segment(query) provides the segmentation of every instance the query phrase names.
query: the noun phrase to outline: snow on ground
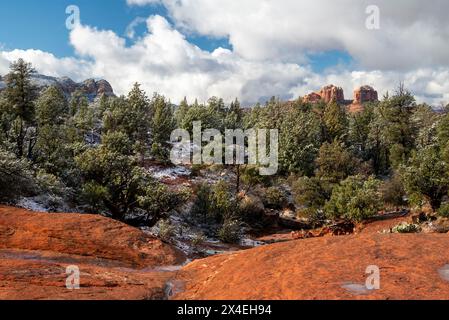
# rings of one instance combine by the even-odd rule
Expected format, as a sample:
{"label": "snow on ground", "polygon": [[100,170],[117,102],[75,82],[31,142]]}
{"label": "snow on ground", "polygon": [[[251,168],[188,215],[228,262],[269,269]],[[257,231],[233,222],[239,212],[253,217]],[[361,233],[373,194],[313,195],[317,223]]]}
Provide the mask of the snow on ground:
{"label": "snow on ground", "polygon": [[154,167],[150,167],[148,170],[153,177],[159,180],[175,180],[179,178],[180,177],[187,177],[191,175],[191,171],[188,169],[184,167],[178,166],[169,168]]}
{"label": "snow on ground", "polygon": [[47,194],[34,197],[24,197],[19,200],[15,205],[21,208],[36,212],[47,212],[51,213],[58,212],[75,212],[73,213],[83,212],[82,208],[77,208],[72,206],[62,198],[50,195],[51,194]]}
{"label": "snow on ground", "polygon": [[17,206],[31,211],[38,212],[48,212],[48,209],[43,206],[42,204],[38,203],[35,199],[31,198],[23,198],[18,201]]}

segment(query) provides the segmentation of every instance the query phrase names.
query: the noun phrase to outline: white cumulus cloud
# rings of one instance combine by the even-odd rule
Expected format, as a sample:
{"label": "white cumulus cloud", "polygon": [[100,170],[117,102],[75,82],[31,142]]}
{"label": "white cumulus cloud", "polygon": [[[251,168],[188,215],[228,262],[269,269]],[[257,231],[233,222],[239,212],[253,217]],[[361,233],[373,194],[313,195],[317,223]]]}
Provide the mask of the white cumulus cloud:
{"label": "white cumulus cloud", "polygon": [[[419,99],[436,105],[449,100],[449,26],[446,22],[445,9],[449,9],[449,2],[445,0],[430,0],[426,3],[414,0],[376,1],[381,13],[381,30],[369,30],[365,29],[366,7],[372,1],[358,0],[325,1],[285,0],[229,0],[220,2],[204,0],[127,0],[130,5],[161,3],[166,6],[174,25],[170,24],[166,18],[157,15],[133,21],[125,34],[134,39],[131,45],[115,32],[81,24],[70,33],[70,41],[77,55],[73,57],[57,58],[53,54],[36,50],[0,51],[0,74],[5,74],[10,62],[21,57],[33,63],[40,73],[55,76],[69,76],[77,80],[93,77],[108,79],[118,94],[126,94],[134,82],[139,82],[149,94],[158,91],[177,103],[185,96],[191,101],[196,98],[203,102],[215,94],[229,101],[237,97],[246,104],[262,101],[274,95],[286,99],[291,99],[318,89],[331,82],[344,88],[347,99],[351,99],[353,88],[367,83],[373,86],[382,94],[393,89],[402,81]],[[319,73],[314,72],[308,61],[308,54],[324,52],[328,50],[339,50],[349,53],[356,62],[351,66],[339,66]],[[189,32],[209,37],[228,37],[233,49],[218,48],[212,52],[200,49],[185,38]],[[147,32],[139,37],[134,37],[133,29],[137,23],[146,23]]]}

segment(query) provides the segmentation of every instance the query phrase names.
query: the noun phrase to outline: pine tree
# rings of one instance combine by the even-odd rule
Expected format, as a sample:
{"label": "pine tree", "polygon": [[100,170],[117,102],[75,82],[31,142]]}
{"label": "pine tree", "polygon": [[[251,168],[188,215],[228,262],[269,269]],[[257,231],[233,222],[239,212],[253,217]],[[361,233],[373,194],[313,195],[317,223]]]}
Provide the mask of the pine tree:
{"label": "pine tree", "polygon": [[33,153],[33,157],[41,167],[49,173],[61,176],[65,175],[65,173],[73,159],[70,150],[70,143],[65,125],[69,118],[69,109],[68,104],[63,92],[58,87],[49,87],[40,96],[36,103],[36,112],[37,130],[36,149]]}
{"label": "pine tree", "polygon": [[326,128],[327,137],[326,138],[328,142],[332,142],[333,140],[338,139],[341,141],[345,141],[345,136],[348,131],[348,119],[345,110],[341,106],[336,103],[331,103],[326,106],[324,114],[324,121]]}
{"label": "pine tree", "polygon": [[182,125],[183,120],[187,113],[189,109],[189,105],[188,104],[186,96],[180,104],[179,107],[176,111],[175,115],[176,121],[178,127],[181,127]]}
{"label": "pine tree", "polygon": [[153,116],[151,128],[152,136],[152,154],[159,160],[163,161],[168,160],[169,153],[168,150],[168,145],[170,138],[170,136],[175,127],[175,122],[171,105],[168,103],[164,97],[157,94],[155,94],[151,102],[153,111]]}
{"label": "pine tree", "polygon": [[38,126],[55,125],[60,125],[64,123],[69,115],[69,111],[68,104],[63,92],[59,88],[52,86],[47,89],[41,94],[39,98],[36,102],[36,118]]}
{"label": "pine tree", "polygon": [[225,124],[226,129],[243,129],[243,110],[238,99],[235,99],[231,104],[228,111],[226,115]]}
{"label": "pine tree", "polygon": [[31,64],[27,63],[22,59],[20,59],[10,65],[10,71],[5,77],[6,88],[4,94],[6,102],[14,118],[13,123],[14,138],[16,147],[15,149],[16,155],[21,159],[24,155],[25,140],[29,129],[34,125],[35,119],[35,109],[34,102],[37,97],[37,88],[32,84],[31,79],[32,75],[36,73]]}
{"label": "pine tree", "polygon": [[136,83],[128,95],[127,99],[126,112],[124,119],[127,132],[132,143],[134,144],[136,152],[140,154],[141,162],[144,162],[146,150],[148,149],[150,138],[149,134],[151,126],[151,120],[153,113],[150,102],[144,91],[140,88],[140,84]]}

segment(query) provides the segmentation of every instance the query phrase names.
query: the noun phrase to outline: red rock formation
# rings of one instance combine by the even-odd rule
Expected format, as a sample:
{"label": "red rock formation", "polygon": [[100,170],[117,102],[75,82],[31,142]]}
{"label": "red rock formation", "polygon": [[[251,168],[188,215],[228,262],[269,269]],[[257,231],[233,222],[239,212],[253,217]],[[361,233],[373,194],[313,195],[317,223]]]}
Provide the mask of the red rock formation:
{"label": "red rock formation", "polygon": [[325,103],[337,102],[338,103],[343,103],[345,102],[343,89],[341,87],[337,87],[333,85],[329,85],[321,89],[320,94],[320,95]]}
{"label": "red rock formation", "polygon": [[353,104],[362,104],[368,102],[373,102],[378,101],[378,93],[375,89],[370,86],[362,86],[354,91],[354,99]]}
{"label": "red rock formation", "polygon": [[129,226],[120,222],[97,215],[79,214],[61,214],[35,213],[20,209],[0,206],[0,249],[13,249],[46,251],[119,261],[125,266],[139,268],[151,266],[175,264],[180,258],[175,250],[153,237],[146,235],[138,229]]}
{"label": "red rock formation", "polygon": [[344,104],[345,103],[344,92],[342,88],[341,87],[337,87],[333,85],[329,85],[324,87],[318,92],[311,93],[307,95],[304,97],[304,101],[310,103],[316,103],[320,101],[322,101],[326,103],[336,102],[340,104]]}
{"label": "red rock formation", "polygon": [[[315,300],[319,299],[342,300],[348,299],[391,300],[449,299],[449,279],[445,265],[449,258],[447,247],[448,234],[383,234],[375,233],[365,234],[317,238],[279,243],[239,252],[211,257],[204,260],[195,261],[185,267],[178,275],[178,280],[186,281],[186,290],[175,295],[175,299],[184,300],[196,299],[251,300],[277,299],[286,300]],[[371,264],[379,266],[381,271],[381,290],[363,290],[367,279],[366,269]],[[348,283],[358,287],[362,290],[352,290]]]}
{"label": "red rock formation", "polygon": [[364,107],[363,106],[365,103],[378,101],[378,93],[375,89],[370,86],[362,86],[354,91],[354,100],[352,104],[348,107],[348,111],[351,113],[355,113],[363,111]]}
{"label": "red rock formation", "polygon": [[322,99],[320,95],[317,93],[311,93],[303,97],[304,102],[309,103],[318,103]]}
{"label": "red rock formation", "polygon": [[[96,215],[35,213],[21,209],[0,206],[0,299],[112,299],[116,300],[127,299],[164,299],[167,281],[175,275],[171,272],[162,271],[158,267],[178,265],[185,261],[185,257],[182,253],[157,239],[145,234],[140,230],[110,219]],[[80,273],[80,290],[70,290],[66,288],[66,268],[71,265],[78,266]]]}

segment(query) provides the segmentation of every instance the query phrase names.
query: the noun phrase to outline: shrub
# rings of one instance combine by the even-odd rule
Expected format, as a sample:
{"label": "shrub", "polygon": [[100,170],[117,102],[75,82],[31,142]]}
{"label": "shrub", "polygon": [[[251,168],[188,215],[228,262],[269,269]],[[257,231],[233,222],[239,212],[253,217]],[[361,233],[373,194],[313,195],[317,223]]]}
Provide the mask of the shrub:
{"label": "shrub", "polygon": [[284,193],[278,188],[274,187],[269,187],[265,192],[263,201],[265,206],[270,209],[272,209],[279,210],[284,208],[288,201]]}
{"label": "shrub", "polygon": [[394,175],[392,178],[384,182],[381,186],[382,199],[385,204],[395,206],[402,206],[406,204],[405,198],[406,196],[405,188],[399,175]]}
{"label": "shrub", "polygon": [[218,236],[220,240],[226,243],[238,243],[241,238],[241,225],[239,221],[237,220],[226,220],[221,227],[218,232]]}
{"label": "shrub", "polygon": [[262,230],[270,225],[274,222],[265,215],[265,209],[264,205],[262,201],[258,196],[248,195],[241,199],[238,210],[239,212],[239,219],[244,223],[250,226],[254,230]]}
{"label": "shrub", "polygon": [[136,158],[132,154],[129,138],[123,133],[113,132],[103,135],[103,144],[97,147],[89,149],[76,157],[76,162],[80,170],[83,181],[83,191],[85,198],[93,208],[104,207],[117,220],[126,221],[130,214],[140,213],[140,223],[144,223],[148,226],[154,226],[157,222],[178,205],[181,200],[178,194],[174,194],[164,185],[156,181],[142,168],[138,166]]}
{"label": "shrub", "polygon": [[171,224],[169,220],[161,220],[158,225],[159,227],[159,235],[160,239],[166,242],[169,242],[173,237],[175,233],[175,229],[173,225]]}
{"label": "shrub", "polygon": [[36,182],[42,192],[49,193],[53,195],[59,196],[64,197],[62,196],[66,196],[69,191],[66,187],[57,176],[48,173],[42,170],[39,170],[36,176]]}
{"label": "shrub", "polygon": [[212,222],[221,223],[228,219],[237,218],[238,214],[238,208],[237,201],[231,191],[228,183],[222,181],[212,186],[205,183],[199,186],[196,191],[196,199],[191,211],[191,215],[196,218],[200,218],[205,222]]}
{"label": "shrub", "polygon": [[332,192],[332,188],[330,184],[315,177],[311,178],[306,177],[302,177],[292,183],[292,189],[294,197],[295,202],[297,205],[312,209],[318,209],[323,208],[327,200],[329,200]]}
{"label": "shrub", "polygon": [[407,222],[404,222],[392,228],[392,232],[395,233],[416,233],[421,231],[421,227],[420,229],[419,225],[406,223]]}
{"label": "shrub", "polygon": [[438,210],[438,215],[442,216],[443,217],[449,218],[449,203],[445,203],[443,204],[442,204],[440,208]]}
{"label": "shrub", "polygon": [[381,198],[380,193],[378,190],[380,182],[371,176],[368,180],[366,180],[359,176],[354,176],[346,179],[334,188],[331,199],[326,203],[325,208],[326,215],[330,218],[341,218],[353,221],[359,222],[371,217],[378,213],[381,208]]}
{"label": "shrub", "polygon": [[207,239],[205,235],[201,233],[198,233],[194,235],[191,241],[191,244],[196,247],[202,245]]}
{"label": "shrub", "polygon": [[305,209],[303,213],[305,214],[307,218],[309,223],[314,227],[318,227],[322,226],[325,222],[327,218],[325,212],[324,214],[323,210],[319,210],[310,208],[309,209]]}
{"label": "shrub", "polygon": [[201,172],[204,168],[204,166],[202,165],[194,164],[193,166],[192,164],[191,171],[191,175],[192,177],[196,177],[200,176]]}
{"label": "shrub", "polygon": [[210,208],[210,203],[211,189],[207,184],[203,183],[196,187],[195,194],[196,192],[196,197],[190,212],[191,216],[195,219],[199,219],[206,223]]}
{"label": "shrub", "polygon": [[8,202],[13,201],[21,197],[30,195],[36,192],[36,186],[27,161],[22,159],[18,159],[14,154],[0,149],[0,201],[6,201]]}
{"label": "shrub", "polygon": [[345,179],[355,173],[356,170],[360,163],[360,161],[346,149],[342,143],[337,140],[332,143],[333,144],[325,143],[320,148],[319,154],[316,160],[317,172],[317,176],[333,183],[337,183]]}
{"label": "shrub", "polygon": [[413,153],[407,165],[401,167],[401,174],[406,190],[416,204],[420,200],[428,201],[434,211],[436,211],[440,206],[443,200],[447,195],[449,190],[449,168],[448,164],[442,156],[437,147],[430,146]]}

